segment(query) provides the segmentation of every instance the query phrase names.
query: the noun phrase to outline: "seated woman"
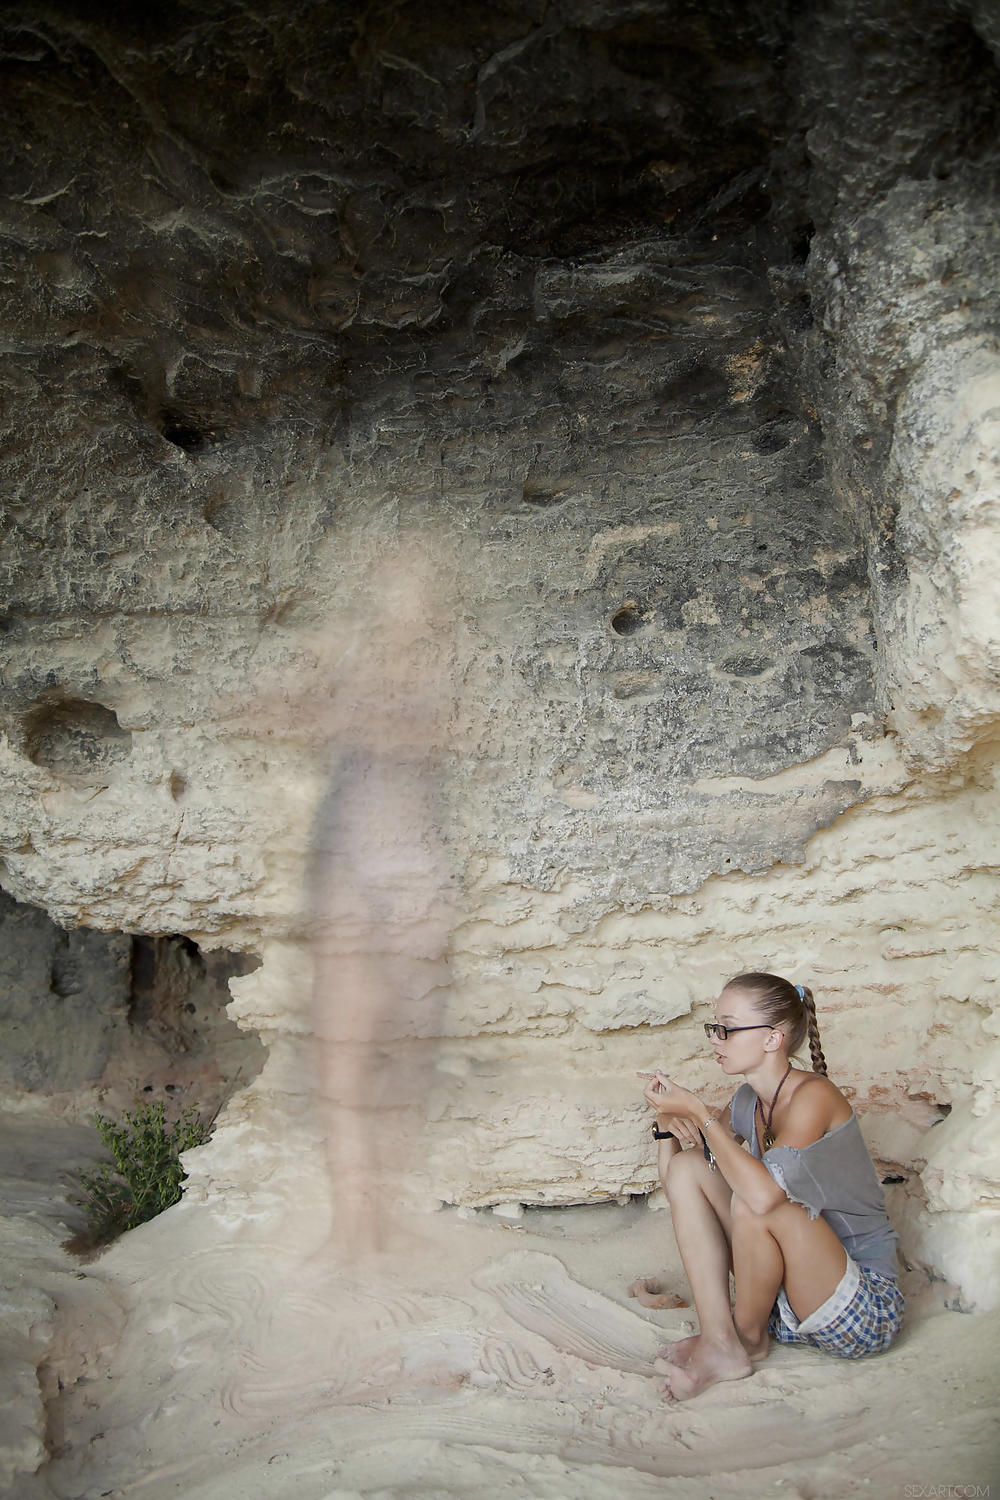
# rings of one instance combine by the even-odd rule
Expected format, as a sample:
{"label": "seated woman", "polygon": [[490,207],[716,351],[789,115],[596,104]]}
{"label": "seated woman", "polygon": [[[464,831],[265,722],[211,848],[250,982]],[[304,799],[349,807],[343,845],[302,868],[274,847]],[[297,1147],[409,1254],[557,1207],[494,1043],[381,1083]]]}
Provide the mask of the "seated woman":
{"label": "seated woman", "polygon": [[[659,1142],[661,1178],[670,1203],[675,1234],[699,1318],[700,1334],[671,1345],[657,1362],[671,1399],[686,1400],[716,1382],[746,1377],[768,1353],[770,1336],[783,1343],[806,1343],[848,1359],[886,1350],[899,1329],[904,1301],[897,1284],[896,1235],[887,1217],[881,1186],[849,1102],[827,1077],[812,993],[777,976],[750,973],[728,981],[716,1003],[716,1021],[705,1025],[723,1072],[747,1077],[725,1112],[714,1114],[694,1095],[660,1073],[654,1074],[643,1095],[658,1115],[653,1130]],[[789,1059],[808,1038],[813,1072],[794,1067]],[[730,1304],[730,1270],[735,1281],[735,1307]]]}

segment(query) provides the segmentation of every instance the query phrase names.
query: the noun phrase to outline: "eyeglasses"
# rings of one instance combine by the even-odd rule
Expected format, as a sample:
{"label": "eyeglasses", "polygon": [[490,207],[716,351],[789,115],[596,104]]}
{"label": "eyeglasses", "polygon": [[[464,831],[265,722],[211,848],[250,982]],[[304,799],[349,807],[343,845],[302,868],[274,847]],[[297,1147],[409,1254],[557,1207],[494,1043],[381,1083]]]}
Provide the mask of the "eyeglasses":
{"label": "eyeglasses", "polygon": [[710,1039],[714,1037],[722,1041],[727,1040],[729,1036],[737,1032],[755,1029],[774,1029],[765,1023],[760,1023],[750,1026],[727,1026],[720,1023],[704,1023],[705,1034]]}

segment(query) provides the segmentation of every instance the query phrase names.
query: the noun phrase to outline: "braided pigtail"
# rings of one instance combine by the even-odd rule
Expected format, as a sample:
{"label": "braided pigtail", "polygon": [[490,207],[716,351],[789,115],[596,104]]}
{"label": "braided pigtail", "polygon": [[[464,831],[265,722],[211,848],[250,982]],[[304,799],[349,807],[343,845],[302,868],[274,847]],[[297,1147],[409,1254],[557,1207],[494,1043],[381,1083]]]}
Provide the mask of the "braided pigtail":
{"label": "braided pigtail", "polygon": [[826,1077],[827,1066],[820,1039],[815,1003],[811,990],[804,986],[797,986],[806,1017],[809,1047],[813,1071]]}

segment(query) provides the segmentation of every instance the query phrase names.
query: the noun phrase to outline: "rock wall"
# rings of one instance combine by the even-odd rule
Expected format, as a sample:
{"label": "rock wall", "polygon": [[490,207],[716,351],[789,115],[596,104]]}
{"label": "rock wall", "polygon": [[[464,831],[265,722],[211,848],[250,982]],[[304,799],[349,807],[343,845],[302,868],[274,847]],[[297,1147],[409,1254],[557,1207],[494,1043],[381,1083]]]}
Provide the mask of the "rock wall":
{"label": "rock wall", "polygon": [[182,1108],[194,1105],[209,1121],[236,1087],[247,1084],[260,1072],[266,1053],[254,1033],[239,1030],[226,1013],[230,979],[254,970],[254,962],[220,949],[203,956],[191,941],[179,936],[133,937],[83,928],[61,929],[43,912],[0,894],[0,1020],[5,1038],[0,1070],[0,1099],[5,1110],[14,1109],[38,1121],[48,1115],[88,1121],[96,1108],[110,1113],[131,1106],[140,1096],[152,1096]]}
{"label": "rock wall", "polygon": [[[985,1132],[998,1081],[990,961],[996,859],[989,840],[998,682],[995,594],[997,35],[987,7],[834,0],[803,17],[797,7],[589,0],[586,5],[201,7],[114,17],[65,3],[25,5],[3,23],[6,291],[3,747],[2,884],[65,924],[189,939],[261,957],[258,971],[233,983],[233,1016],[268,1042],[269,1063],[192,1165],[194,1188],[225,1213],[280,1211],[287,1157],[333,1130],[312,1099],[323,1024],[312,999],[310,830],[361,743],[370,754],[424,683],[445,684],[425,743],[441,810],[437,837],[457,894],[448,945],[449,981],[426,980],[439,1047],[413,1194],[417,1202],[573,1202],[648,1190],[655,1180],[630,1073],[654,1061],[714,1089],[697,1036],[704,1005],[729,971],[770,966],[815,985],[836,1074],[854,1087],[875,1149],[899,1184],[908,1250],[948,1272],[971,1301],[1000,1301],[992,1257],[999,1145]],[[384,568],[429,554],[438,579],[404,633]],[[396,848],[427,845],[417,804],[399,812]],[[437,957],[413,914],[397,919],[420,962]]]}
{"label": "rock wall", "polygon": [[86,930],[62,932],[40,911],[21,906],[5,895],[0,898],[0,953],[3,967],[0,1012],[6,1042],[0,1068],[5,1088],[21,1091],[69,1092],[97,1083],[127,1026],[131,986],[131,941]]}

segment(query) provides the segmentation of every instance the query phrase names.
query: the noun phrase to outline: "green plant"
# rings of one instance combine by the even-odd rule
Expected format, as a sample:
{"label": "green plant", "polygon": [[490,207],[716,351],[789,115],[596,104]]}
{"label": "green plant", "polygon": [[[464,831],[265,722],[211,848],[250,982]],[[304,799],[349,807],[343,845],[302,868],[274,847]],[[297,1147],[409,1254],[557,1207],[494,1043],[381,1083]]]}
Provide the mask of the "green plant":
{"label": "green plant", "polygon": [[210,1131],[192,1107],[168,1126],[162,1101],[137,1103],[133,1112],[125,1112],[120,1123],[98,1113],[93,1117],[102,1141],[114,1160],[78,1174],[84,1195],[75,1200],[86,1209],[89,1231],[85,1237],[91,1246],[104,1243],[154,1217],[181,1199],[184,1174],[179,1154],[208,1140]]}

